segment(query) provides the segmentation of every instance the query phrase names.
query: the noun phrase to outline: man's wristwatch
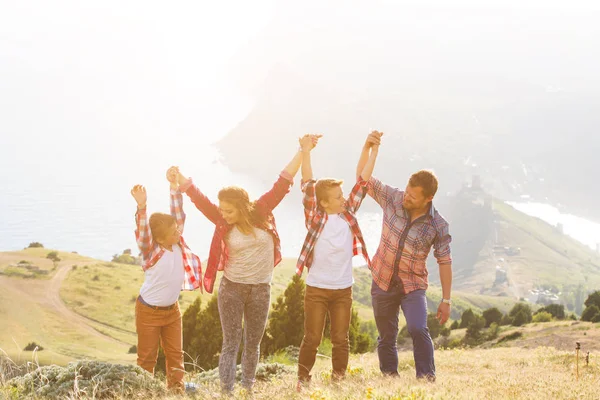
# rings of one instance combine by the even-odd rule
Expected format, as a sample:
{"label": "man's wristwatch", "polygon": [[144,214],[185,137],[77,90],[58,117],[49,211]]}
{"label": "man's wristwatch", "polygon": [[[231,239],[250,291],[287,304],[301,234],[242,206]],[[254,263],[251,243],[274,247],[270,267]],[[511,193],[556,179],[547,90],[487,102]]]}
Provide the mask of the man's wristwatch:
{"label": "man's wristwatch", "polygon": [[449,304],[447,305],[452,305],[452,300],[450,299],[445,299],[443,297],[441,302],[444,303]]}

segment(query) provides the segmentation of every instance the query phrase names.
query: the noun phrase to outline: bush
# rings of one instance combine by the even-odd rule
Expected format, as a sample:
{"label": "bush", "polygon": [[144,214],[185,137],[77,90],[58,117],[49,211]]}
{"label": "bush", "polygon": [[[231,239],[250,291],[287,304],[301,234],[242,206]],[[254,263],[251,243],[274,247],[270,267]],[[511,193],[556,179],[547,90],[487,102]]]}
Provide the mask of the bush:
{"label": "bush", "polygon": [[[292,374],[296,371],[295,367],[285,365],[277,363],[259,363],[256,372],[256,380],[263,381],[267,381],[276,378],[280,378],[288,374]],[[218,368],[217,368],[197,374],[196,379],[196,383],[206,383],[219,380]],[[238,364],[236,370],[236,381],[241,381],[242,374],[241,365]]]}
{"label": "bush", "polygon": [[511,325],[513,321],[513,320],[509,315],[505,314],[502,318],[502,319],[500,323],[501,326]]}
{"label": "bush", "polygon": [[497,338],[500,331],[500,326],[496,323],[495,322],[491,324],[486,333],[486,340],[493,340]]}
{"label": "bush", "polygon": [[136,265],[140,263],[139,259],[129,254],[123,254],[119,255],[115,254],[110,262],[117,263],[135,265]]}
{"label": "bush", "polygon": [[136,354],[137,352],[137,347],[138,346],[135,345],[131,346],[128,352],[128,354]]}
{"label": "bush", "polygon": [[515,340],[523,336],[522,332],[518,331],[517,331],[510,334],[504,336],[497,342],[500,343],[506,342],[508,341]]}
{"label": "bush", "polygon": [[30,342],[24,349],[24,351],[36,351],[34,350],[40,351],[44,350],[44,348],[36,343],[34,342]]}
{"label": "bush", "polygon": [[299,356],[299,347],[293,346],[288,346],[287,348],[279,350],[274,354],[268,357],[267,362],[270,364],[275,363],[287,365],[296,366],[298,362]]}
{"label": "bush", "polygon": [[44,248],[43,244],[38,242],[31,242],[28,247],[29,248]]}
{"label": "bush", "polygon": [[460,326],[458,320],[454,320],[450,326],[451,331],[452,330],[459,329]]}
{"label": "bush", "polygon": [[95,399],[104,399],[116,397],[123,398],[148,398],[158,394],[166,393],[164,385],[138,366],[113,364],[96,361],[80,361],[69,363],[67,367],[51,366],[39,367],[32,372],[20,377],[13,378],[7,383],[20,395],[18,397],[78,398],[86,397],[93,393]]}
{"label": "bush", "polygon": [[500,324],[500,323],[502,319],[503,315],[496,307],[485,310],[482,315],[486,322],[485,327],[490,327],[492,323]]}
{"label": "bush", "polygon": [[525,311],[521,310],[514,316],[512,323],[513,326],[521,326],[527,323],[528,323],[528,317]]}
{"label": "bush", "polygon": [[443,337],[449,337],[451,333],[451,329],[445,326],[441,329],[440,334]]}
{"label": "bush", "polygon": [[[521,325],[524,323],[527,323],[532,321],[532,312],[531,308],[528,304],[522,303],[518,303],[510,310],[509,315],[511,318],[515,319],[518,313],[522,312],[525,317],[525,321]],[[514,326],[514,322],[513,320],[513,324]]]}
{"label": "bush", "polygon": [[536,313],[545,312],[549,313],[554,318],[558,320],[562,320],[565,319],[566,313],[565,315],[565,310],[564,305],[560,304],[551,304],[546,306],[539,309]]}
{"label": "bush", "polygon": [[591,322],[596,316],[600,314],[600,308],[593,304],[588,306],[587,306],[583,312],[581,318],[582,321],[589,321]]}
{"label": "bush", "polygon": [[429,313],[427,317],[427,326],[429,330],[431,338],[434,339],[438,337],[439,336],[442,329],[442,325],[440,325],[439,321],[437,318],[435,313]]}
{"label": "bush", "polygon": [[468,345],[476,345],[480,343],[484,339],[481,331],[485,325],[485,319],[482,317],[474,314],[474,318],[469,325],[466,332],[464,339],[464,343]]}
{"label": "bush", "polygon": [[94,281],[99,281],[100,279],[99,275],[93,275],[95,276],[91,279]]}
{"label": "bush", "polygon": [[532,321],[541,323],[546,322],[551,322],[553,318],[552,314],[548,312],[544,311],[540,312],[537,312],[533,317]]}
{"label": "bush", "polygon": [[594,305],[600,309],[600,291],[596,291],[591,294],[588,297],[584,303],[585,306],[588,307],[592,305]]}
{"label": "bush", "polygon": [[462,328],[466,328],[476,319],[475,315],[471,309],[470,308],[466,310],[465,310],[462,315],[459,327]]}

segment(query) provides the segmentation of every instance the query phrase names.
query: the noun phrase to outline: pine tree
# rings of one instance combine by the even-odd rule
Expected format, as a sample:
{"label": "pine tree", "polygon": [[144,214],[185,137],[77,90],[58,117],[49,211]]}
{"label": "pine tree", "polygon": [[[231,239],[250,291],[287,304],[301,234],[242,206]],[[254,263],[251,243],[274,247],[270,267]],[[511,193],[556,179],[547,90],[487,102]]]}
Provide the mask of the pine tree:
{"label": "pine tree", "polygon": [[303,279],[295,274],[292,280],[282,295],[278,297],[273,307],[261,348],[262,355],[268,355],[276,352],[289,346],[300,346],[304,333],[304,299],[305,285]]}
{"label": "pine tree", "polygon": [[218,309],[217,296],[216,294],[212,296],[205,309],[201,310],[201,301],[198,297],[191,306],[187,309],[182,318],[183,334],[183,348],[185,356],[186,369],[193,370],[197,368],[205,369],[212,369],[218,365],[218,354],[220,353],[222,342],[222,331]]}

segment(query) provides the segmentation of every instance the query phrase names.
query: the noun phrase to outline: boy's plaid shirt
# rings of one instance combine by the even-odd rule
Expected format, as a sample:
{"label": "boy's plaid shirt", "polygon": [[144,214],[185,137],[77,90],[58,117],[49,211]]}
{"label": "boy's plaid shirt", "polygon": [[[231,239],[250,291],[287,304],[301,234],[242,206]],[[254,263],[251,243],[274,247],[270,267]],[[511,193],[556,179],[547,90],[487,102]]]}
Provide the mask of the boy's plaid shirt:
{"label": "boy's plaid shirt", "polygon": [[368,193],[381,207],[383,211],[383,224],[380,243],[372,261],[371,270],[374,282],[383,290],[388,290],[391,284],[395,269],[406,294],[419,289],[426,290],[428,286],[428,271],[425,263],[432,246],[439,265],[451,265],[452,261],[450,244],[452,239],[449,230],[449,224],[438,212],[432,204],[428,213],[411,223],[409,213],[403,208],[404,191],[385,184],[372,176],[368,183]]}
{"label": "boy's plaid shirt", "polygon": [[[147,217],[146,208],[136,211],[136,229],[135,234],[137,243],[142,255],[142,267],[144,271],[152,268],[163,255],[165,251],[160,245],[152,240]],[[183,265],[185,273],[185,278],[182,285],[182,290],[194,290],[198,288],[202,289],[202,269],[199,257],[192,253],[191,249],[187,245],[181,235],[179,245],[182,250],[183,261]],[[175,218],[179,229],[183,232],[186,217],[182,205],[183,201],[181,192],[178,190],[170,190],[170,207],[171,215]]]}
{"label": "boy's plaid shirt", "polygon": [[[297,262],[296,271],[298,275],[302,274],[304,267],[308,268],[312,265],[313,251],[319,237],[328,219],[327,213],[318,206],[315,191],[316,180],[313,179],[302,183],[302,190],[304,194],[303,201],[305,217],[305,224],[308,230],[300,255]],[[353,234],[353,254],[358,255],[362,254],[370,269],[370,262],[363,236],[361,231],[355,214],[358,210],[364,198],[367,194],[367,186],[368,182],[359,177],[351,192],[347,201],[346,210],[339,215],[348,223]]]}

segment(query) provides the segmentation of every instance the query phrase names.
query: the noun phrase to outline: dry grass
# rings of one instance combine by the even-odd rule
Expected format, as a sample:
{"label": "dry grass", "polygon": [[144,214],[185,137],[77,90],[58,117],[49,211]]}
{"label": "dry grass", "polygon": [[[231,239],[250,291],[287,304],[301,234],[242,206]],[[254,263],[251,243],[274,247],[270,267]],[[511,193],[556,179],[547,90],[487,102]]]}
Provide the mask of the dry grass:
{"label": "dry grass", "polygon": [[[543,347],[537,349],[527,349],[501,348],[486,350],[479,349],[473,350],[458,349],[436,351],[437,382],[432,384],[419,381],[414,378],[414,363],[410,352],[400,352],[400,378],[383,378],[379,372],[376,353],[351,357],[347,379],[339,384],[331,383],[329,376],[330,360],[319,359],[315,367],[311,386],[299,394],[295,392],[295,374],[288,374],[282,378],[256,384],[253,398],[258,399],[505,399],[597,399],[597,389],[600,385],[600,366],[594,357],[588,367],[581,357],[579,381],[575,377],[575,352],[565,352]],[[218,381],[201,385],[195,398],[202,399],[220,399]],[[249,397],[237,385],[234,398],[241,399]],[[186,398],[181,396],[158,396],[154,399],[174,399]],[[0,393],[9,396],[6,386]]]}

